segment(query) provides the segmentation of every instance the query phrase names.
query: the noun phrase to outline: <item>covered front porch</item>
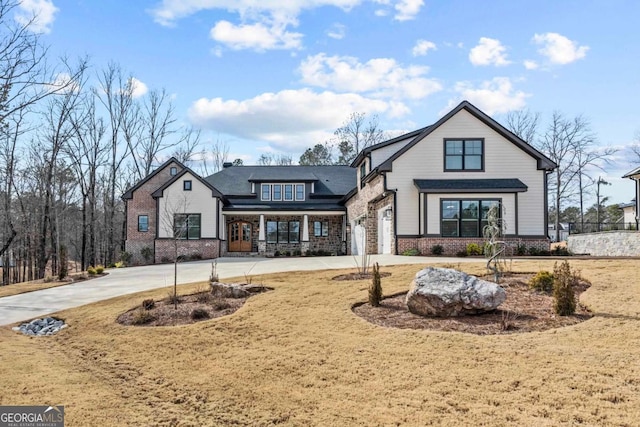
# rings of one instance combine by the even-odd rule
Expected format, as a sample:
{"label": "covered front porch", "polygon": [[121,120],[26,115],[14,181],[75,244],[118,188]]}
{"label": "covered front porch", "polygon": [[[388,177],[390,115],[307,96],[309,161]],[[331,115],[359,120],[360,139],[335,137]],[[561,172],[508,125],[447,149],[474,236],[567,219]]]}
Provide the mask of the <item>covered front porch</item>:
{"label": "covered front porch", "polygon": [[246,256],[255,255],[278,256],[323,255],[341,255],[346,253],[346,211],[327,211],[321,212],[295,211],[261,212],[223,211],[224,236],[223,253],[228,256]]}

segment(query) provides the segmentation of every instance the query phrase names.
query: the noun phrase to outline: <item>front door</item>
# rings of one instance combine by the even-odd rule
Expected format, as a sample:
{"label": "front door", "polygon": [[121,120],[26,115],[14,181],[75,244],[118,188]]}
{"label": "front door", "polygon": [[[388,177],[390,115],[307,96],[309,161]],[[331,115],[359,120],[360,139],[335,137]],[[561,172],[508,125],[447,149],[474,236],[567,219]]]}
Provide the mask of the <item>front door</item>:
{"label": "front door", "polygon": [[234,222],[229,225],[229,246],[228,250],[231,252],[251,252],[251,224],[246,222]]}

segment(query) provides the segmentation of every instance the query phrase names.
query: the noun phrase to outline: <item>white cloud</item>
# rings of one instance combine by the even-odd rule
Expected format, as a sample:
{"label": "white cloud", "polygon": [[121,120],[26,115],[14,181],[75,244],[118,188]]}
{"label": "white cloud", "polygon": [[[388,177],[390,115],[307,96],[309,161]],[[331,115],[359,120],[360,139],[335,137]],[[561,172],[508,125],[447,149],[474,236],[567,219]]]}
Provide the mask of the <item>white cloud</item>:
{"label": "white cloud", "polygon": [[415,46],[413,47],[412,52],[413,56],[423,56],[427,54],[429,50],[437,50],[437,47],[435,43],[425,40],[421,39],[417,41]]}
{"label": "white cloud", "polygon": [[275,49],[299,49],[301,45],[302,34],[290,32],[286,31],[287,23],[278,23],[268,26],[262,23],[235,25],[227,21],[220,21],[210,30],[210,35],[212,39],[229,47],[234,50],[245,49],[254,49],[260,51]]}
{"label": "white cloud", "polygon": [[539,66],[537,62],[533,60],[525,60],[523,64],[527,70],[534,70],[538,68]]}
{"label": "white cloud", "polygon": [[542,55],[546,57],[553,64],[558,64],[562,65],[574,62],[585,57],[589,47],[587,46],[578,46],[577,42],[571,40],[564,36],[557,33],[550,33],[535,34],[533,38],[534,43],[543,46],[537,51]]}
{"label": "white cloud", "polygon": [[337,23],[334,23],[327,31],[326,33],[328,37],[339,40],[344,38],[345,37],[346,29],[345,25]]}
{"label": "white cloud", "polygon": [[411,20],[414,19],[419,12],[424,3],[423,0],[398,0],[395,6],[396,14],[393,18],[399,21]]}
{"label": "white cloud", "polygon": [[478,45],[471,49],[469,55],[469,59],[472,64],[476,66],[484,66],[488,65],[503,66],[510,64],[510,61],[507,60],[506,49],[499,40],[483,37],[481,37]]}
{"label": "white cloud", "polygon": [[73,80],[70,74],[65,72],[66,73],[58,73],[53,81],[47,85],[49,92],[60,92],[62,93],[77,92],[81,89],[78,81]]}
{"label": "white cloud", "polygon": [[301,64],[299,70],[302,75],[302,82],[315,86],[340,91],[346,91],[371,94],[370,96],[397,99],[421,99],[441,90],[443,86],[436,80],[423,77],[428,73],[429,68],[425,66],[416,66],[402,67],[394,59],[386,58],[375,58],[361,64],[356,58],[345,56],[327,56],[322,53],[317,55],[307,57]]}
{"label": "white cloud", "polygon": [[489,115],[499,113],[503,113],[524,108],[526,104],[526,98],[531,95],[521,91],[514,91],[512,83],[510,79],[505,77],[496,77],[491,80],[482,82],[478,87],[474,87],[472,83],[464,81],[456,83],[454,90],[459,93],[459,97],[450,101],[446,109],[442,114],[447,112],[463,99],[467,100]]}
{"label": "white cloud", "polygon": [[29,30],[36,33],[50,33],[52,24],[55,19],[55,15],[59,9],[55,6],[51,0],[21,0],[18,5],[18,8],[14,19],[21,25],[26,26],[27,24]]}
{"label": "white cloud", "polygon": [[132,97],[135,98],[139,98],[145,95],[148,91],[148,87],[145,83],[134,77],[130,78],[130,83],[133,90],[132,91]]}
{"label": "white cloud", "polygon": [[286,90],[275,93],[265,93],[247,100],[225,100],[221,98],[202,98],[194,102],[189,110],[189,118],[194,125],[246,139],[266,141],[279,148],[292,150],[301,149],[330,138],[332,131],[340,126],[348,115],[354,111],[372,114],[384,114],[393,117],[401,117],[410,111],[404,104],[373,99],[350,93],[340,94],[328,91],[319,93],[308,89],[299,90]]}

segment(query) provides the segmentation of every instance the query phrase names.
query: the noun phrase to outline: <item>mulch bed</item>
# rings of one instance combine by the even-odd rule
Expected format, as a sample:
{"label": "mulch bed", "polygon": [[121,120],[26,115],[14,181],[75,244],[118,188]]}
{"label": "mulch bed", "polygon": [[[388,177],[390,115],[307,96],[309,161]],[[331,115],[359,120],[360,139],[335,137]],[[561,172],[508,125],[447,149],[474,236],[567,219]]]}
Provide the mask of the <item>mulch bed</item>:
{"label": "mulch bed", "polygon": [[[241,298],[221,298],[213,297],[209,291],[204,291],[189,295],[180,295],[176,310],[172,299],[168,297],[159,301],[155,301],[155,307],[149,310],[142,309],[142,299],[139,305],[118,316],[117,323],[129,326],[172,326],[189,324],[229,315],[233,313],[243,306],[249,297]],[[201,310],[207,313],[205,317],[194,318],[193,314],[194,310]],[[264,291],[272,290],[272,288],[265,287]]]}
{"label": "mulch bed", "polygon": [[[380,307],[373,307],[366,303],[356,304],[353,308],[354,313],[370,322],[381,326],[405,329],[416,329],[465,332],[480,335],[521,333],[547,330],[576,324],[590,319],[592,315],[587,308],[577,303],[576,312],[573,316],[559,316],[554,313],[552,296],[530,290],[528,284],[533,274],[514,274],[502,279],[500,284],[505,288],[507,295],[505,302],[498,309],[488,313],[447,318],[423,317],[409,312],[405,302],[406,292],[390,296],[382,300]],[[576,300],[591,285],[585,281],[581,281],[574,289]],[[493,280],[489,277],[482,277],[486,280]]]}
{"label": "mulch bed", "polygon": [[[370,272],[366,273],[353,272],[353,273],[344,274],[333,277],[332,280],[340,281],[355,280],[372,279],[374,274]],[[380,278],[391,276],[391,273],[387,272],[380,272]]]}

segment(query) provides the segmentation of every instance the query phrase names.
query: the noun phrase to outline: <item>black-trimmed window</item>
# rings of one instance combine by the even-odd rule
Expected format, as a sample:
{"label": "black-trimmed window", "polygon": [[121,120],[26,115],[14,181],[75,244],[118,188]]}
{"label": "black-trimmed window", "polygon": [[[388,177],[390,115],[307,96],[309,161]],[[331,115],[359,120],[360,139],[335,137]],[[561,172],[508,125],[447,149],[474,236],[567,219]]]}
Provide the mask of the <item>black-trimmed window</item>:
{"label": "black-trimmed window", "polygon": [[300,225],[299,221],[267,221],[266,226],[266,233],[267,243],[299,243],[300,239]]}
{"label": "black-trimmed window", "polygon": [[482,139],[448,139],[444,141],[445,154],[444,167],[445,171],[482,171],[484,167],[484,144]]}
{"label": "black-trimmed window", "polygon": [[149,220],[148,215],[139,215],[138,218],[138,231],[141,232],[148,232],[149,222]]}
{"label": "black-trimmed window", "polygon": [[170,167],[170,176],[173,176],[177,175],[177,167]]}
{"label": "black-trimmed window", "polygon": [[327,221],[314,221],[314,236],[317,237],[326,237],[328,236],[329,222]]}
{"label": "black-trimmed window", "polygon": [[363,160],[363,162],[360,166],[360,188],[364,188],[365,184],[364,179],[366,175],[366,160]]}
{"label": "black-trimmed window", "polygon": [[443,199],[441,202],[441,233],[442,237],[482,237],[484,228],[488,223],[488,214],[490,209],[495,206],[499,208],[500,204],[500,200],[488,199],[475,200],[471,199],[457,200]]}
{"label": "black-trimmed window", "polygon": [[192,181],[190,180],[187,180],[183,181],[183,190],[186,191],[191,191],[192,189]]}
{"label": "black-trimmed window", "polygon": [[188,240],[196,240],[201,238],[201,214],[174,214],[174,238]]}

